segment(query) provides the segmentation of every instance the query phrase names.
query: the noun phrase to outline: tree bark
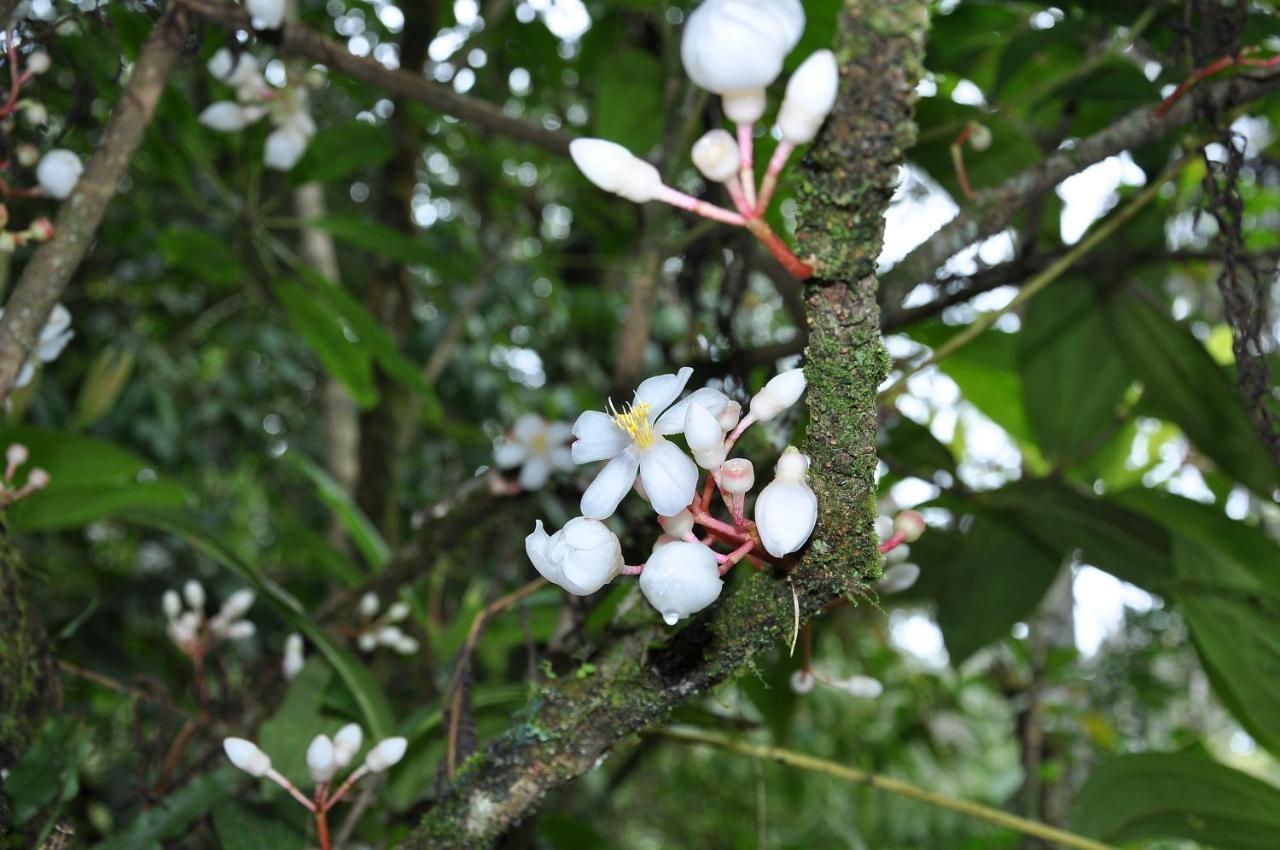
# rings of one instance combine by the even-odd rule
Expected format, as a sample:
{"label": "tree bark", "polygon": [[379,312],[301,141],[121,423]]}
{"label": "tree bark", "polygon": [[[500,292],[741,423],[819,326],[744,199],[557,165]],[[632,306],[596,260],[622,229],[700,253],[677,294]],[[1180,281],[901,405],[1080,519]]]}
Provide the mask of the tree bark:
{"label": "tree bark", "polygon": [[790,642],[799,617],[808,617],[834,598],[861,593],[881,568],[874,526],[876,391],[888,368],[878,329],[874,261],[880,250],[884,211],[892,192],[903,151],[914,135],[911,113],[928,17],[928,0],[845,0],[835,51],[845,59],[837,108],[803,167],[800,248],[816,259],[821,276],[810,283],[807,300],[810,329],[808,401],[812,417],[805,448],[812,458],[811,479],[820,501],[820,524],[804,557],[790,574],[762,573],[739,579],[713,609],[673,635],[643,604],[626,605],[593,661],[594,674],[549,682],[511,728],[461,766],[457,777],[402,847],[413,849],[490,847],[506,831],[523,820],[548,792],[589,770],[621,740],[664,719],[675,706],[742,672],[755,653]]}

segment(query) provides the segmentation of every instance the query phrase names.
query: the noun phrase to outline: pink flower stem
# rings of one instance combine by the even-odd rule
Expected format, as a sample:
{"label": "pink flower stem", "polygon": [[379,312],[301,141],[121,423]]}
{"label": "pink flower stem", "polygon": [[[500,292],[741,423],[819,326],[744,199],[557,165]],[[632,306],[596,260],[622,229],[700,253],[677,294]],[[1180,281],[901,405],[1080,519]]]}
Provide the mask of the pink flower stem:
{"label": "pink flower stem", "polygon": [[740,527],[745,524],[745,518],[744,514],[745,508],[745,494],[733,494],[730,506],[735,525]]}
{"label": "pink flower stem", "polygon": [[743,540],[743,533],[733,526],[715,518],[704,511],[701,511],[693,515],[694,521],[702,525],[708,529],[724,537],[729,537],[735,540]]}
{"label": "pink flower stem", "polygon": [[327,799],[325,807],[326,811],[330,810],[350,789],[354,784],[368,772],[367,766],[362,765],[354,771],[338,789],[334,794]]}
{"label": "pink flower stem", "polygon": [[720,574],[724,575],[745,557],[754,549],[755,544],[754,540],[749,539],[740,546],[734,550],[720,562]]}
{"label": "pink flower stem", "polygon": [[746,197],[740,176],[735,175],[725,182],[725,186],[733,202],[735,207],[745,218],[749,218],[753,214],[753,210]]}
{"label": "pink flower stem", "polygon": [[880,544],[880,553],[886,554],[905,542],[907,536],[906,532],[898,532]]}
{"label": "pink flower stem", "polygon": [[738,439],[747,428],[757,420],[749,411],[739,422],[726,439],[725,448],[727,452],[731,450]]}
{"label": "pink flower stem", "polygon": [[746,226],[746,220],[743,216],[737,213],[693,197],[670,187],[663,186],[656,195],[656,199],[681,209],[689,211],[706,218],[737,226]]}
{"label": "pink flower stem", "polygon": [[273,768],[266,772],[266,777],[277,783],[289,793],[302,805],[313,813],[317,811],[316,804],[298,789],[285,777]]}
{"label": "pink flower stem", "polygon": [[759,200],[756,206],[758,214],[762,215],[768,208],[772,195],[776,188],[779,176],[794,149],[794,144],[784,139],[780,141],[771,158],[760,190]]}
{"label": "pink flower stem", "polygon": [[643,571],[645,564],[635,565],[636,566],[628,565],[624,565],[621,571],[621,574],[626,575],[640,575]]}
{"label": "pink flower stem", "polygon": [[737,136],[740,153],[740,178],[743,186],[748,209],[756,210],[756,195],[753,153],[754,137],[754,123],[742,123],[737,125]]}

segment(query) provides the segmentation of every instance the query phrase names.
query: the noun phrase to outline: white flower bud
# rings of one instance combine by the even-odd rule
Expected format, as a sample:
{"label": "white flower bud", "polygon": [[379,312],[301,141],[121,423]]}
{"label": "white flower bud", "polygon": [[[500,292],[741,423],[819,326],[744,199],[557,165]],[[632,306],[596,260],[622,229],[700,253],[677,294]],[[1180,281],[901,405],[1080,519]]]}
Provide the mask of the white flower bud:
{"label": "white flower bud", "polygon": [[725,130],[717,128],[705,133],[693,146],[691,153],[692,161],[705,178],[713,182],[724,183],[736,177],[740,167],[740,153],[738,145],[732,134]]}
{"label": "white flower bud", "polygon": [[651,553],[656,551],[660,548],[675,542],[679,542],[679,539],[667,533],[663,533],[656,538],[652,547],[651,548]]}
{"label": "white flower bud", "polygon": [[178,593],[171,589],[164,592],[162,599],[162,608],[167,620],[172,621],[177,619],[181,613],[182,609],[182,603]]}
{"label": "white flower bud", "polygon": [[[799,39],[804,27],[804,10],[799,0],[706,0],[688,17],[682,37],[681,56],[687,74],[700,87],[718,94],[748,90],[761,90],[775,79],[781,71],[783,60]],[[744,120],[756,121],[764,111],[762,103],[760,113]]]}
{"label": "white flower bud", "polygon": [[636,156],[620,145],[601,139],[576,139],[570,143],[570,153],[575,164],[590,181],[600,188],[637,203],[643,203],[654,199],[663,187],[661,176],[654,166]]}
{"label": "white flower bud", "polygon": [[903,543],[896,546],[883,555],[887,564],[896,564],[904,562],[908,559],[910,552],[910,548],[907,544]]}
{"label": "white flower bud", "polygon": [[394,623],[403,621],[408,618],[410,611],[409,605],[403,601],[399,601],[388,607],[386,616],[389,621]]}
{"label": "white flower bud", "polygon": [[730,400],[717,417],[720,427],[726,432],[733,430],[738,424],[741,418],[742,407],[739,402]]}
{"label": "white flower bud", "polygon": [[378,634],[371,632],[366,632],[359,635],[357,639],[357,646],[360,651],[367,653],[373,652],[378,647]]}
{"label": "white flower bud", "polygon": [[251,113],[239,104],[232,101],[218,101],[207,106],[198,117],[199,123],[215,131],[228,133],[241,131],[251,124],[249,117]]}
{"label": "white flower bud", "polygon": [[989,149],[993,139],[992,132],[988,126],[975,122],[971,126],[972,128],[970,132],[969,139],[970,146],[977,152],[983,152]]}
{"label": "white flower bud", "polygon": [[360,616],[366,619],[372,619],[377,613],[380,607],[380,600],[376,593],[372,592],[368,592],[361,596],[359,603],[359,612]]}
{"label": "white flower bud", "polygon": [[72,151],[64,149],[54,149],[47,152],[41,159],[36,170],[36,176],[40,187],[46,195],[59,200],[66,199],[73,191],[84,169],[79,157]]}
{"label": "white flower bud", "polygon": [[49,117],[48,109],[41,103],[34,101],[27,101],[21,107],[23,116],[26,121],[33,126],[42,126],[48,123]]}
{"label": "white flower bud", "polygon": [[692,532],[694,527],[694,521],[690,512],[686,509],[670,517],[658,517],[659,524],[667,535],[679,539]]}
{"label": "white flower bud", "polygon": [[245,7],[251,16],[253,28],[260,30],[279,29],[283,23],[285,14],[285,0],[246,0]]}
{"label": "white flower bud", "polygon": [[377,632],[377,640],[381,645],[388,646],[393,646],[406,636],[399,627],[393,625],[389,625],[384,627]]}
{"label": "white flower bud", "polygon": [[716,469],[724,463],[727,458],[728,450],[723,443],[715,448],[704,452],[693,452],[694,459],[698,466],[708,470],[712,470]]}
{"label": "white flower bud", "polygon": [[207,62],[206,67],[211,76],[218,80],[222,81],[229,77],[235,67],[237,61],[232,55],[228,48],[223,47],[217,50]]}
{"label": "white flower bud", "polygon": [[223,620],[229,622],[240,619],[253,605],[256,597],[253,590],[246,588],[242,588],[231,595],[225,600],[219,612],[218,617]]}
{"label": "white flower bud", "polygon": [[725,439],[724,434],[717,420],[705,407],[696,404],[688,406],[684,426],[684,434],[690,449],[696,456],[700,453],[711,453],[723,445]]}
{"label": "white flower bud", "polygon": [[794,693],[803,695],[812,691],[816,685],[816,678],[812,672],[804,669],[800,669],[795,671],[790,678],[790,687]]}
{"label": "white flower bud", "polygon": [[539,519],[536,523],[534,532],[526,537],[526,551],[532,563],[543,577],[574,595],[585,596],[594,593],[621,573],[624,564],[618,538],[600,521],[577,516],[554,535],[547,536]]}
{"label": "white flower bud", "polygon": [[889,539],[894,533],[895,524],[893,518],[884,514],[877,516],[875,523],[875,527],[878,538],[882,541]]}
{"label": "white flower bud", "polygon": [[308,769],[313,780],[318,784],[328,783],[334,777],[337,767],[333,742],[325,735],[321,734],[313,739],[307,749],[306,758]]}
{"label": "white flower bud", "polygon": [[193,579],[187,581],[183,587],[183,595],[189,607],[197,611],[201,610],[205,607],[206,597],[204,586],[198,581]]}
{"label": "white flower bud", "polygon": [[804,144],[813,140],[822,124],[834,106],[838,90],[839,74],[834,54],[829,50],[820,50],[808,57],[797,69],[788,82],[785,96],[779,111],[777,124],[784,140],[795,144]]}
{"label": "white flower bud", "polygon": [[876,591],[883,595],[888,595],[903,592],[915,584],[920,574],[920,568],[916,563],[904,562],[892,566],[885,570],[882,577],[876,584]]}
{"label": "white flower bud", "polygon": [[752,124],[760,119],[764,114],[767,102],[765,88],[750,88],[739,90],[727,91],[722,94],[722,108],[726,118],[736,124]]}
{"label": "white flower bud", "polygon": [[264,150],[264,165],[275,170],[287,171],[293,168],[305,152],[308,142],[307,135],[294,127],[288,126],[277,129],[268,135]]}
{"label": "white flower bud", "polygon": [[41,468],[35,468],[30,471],[27,480],[27,486],[34,490],[39,490],[43,489],[49,485],[51,481],[51,476],[47,471]]}
{"label": "white flower bud", "polygon": [[770,421],[794,404],[804,392],[806,385],[803,369],[797,368],[775,375],[750,401],[750,413],[758,422]]}
{"label": "white flower bud", "polygon": [[650,556],[640,576],[639,585],[648,602],[659,612],[668,625],[674,625],[680,620],[706,608],[718,598],[723,586],[714,552],[705,545],[683,541],[676,541],[660,547]]}
{"label": "white flower bud", "polygon": [[26,59],[26,66],[29,72],[34,75],[40,75],[49,71],[51,67],[51,59],[48,53],[38,49],[31,52]]}
{"label": "white flower bud", "polygon": [[854,675],[847,679],[831,681],[832,686],[844,691],[857,698],[866,699],[874,699],[883,694],[884,688],[883,684],[874,678],[862,675]]}
{"label": "white flower bud", "polygon": [[364,763],[372,773],[384,772],[402,759],[407,748],[407,740],[402,737],[393,737],[381,741],[368,752]]}
{"label": "white flower bud", "polygon": [[333,738],[335,762],[338,769],[346,767],[351,761],[362,745],[363,737],[361,727],[355,723],[349,723],[341,728]]}
{"label": "white flower bud", "polygon": [[723,463],[719,468],[718,482],[725,491],[733,495],[741,495],[750,491],[755,481],[753,465],[750,460],[743,458],[734,458]]}
{"label": "white flower bud", "polygon": [[282,663],[282,672],[286,681],[292,681],[301,671],[305,664],[303,637],[297,633],[291,633],[286,638],[284,644],[284,651]]}
{"label": "white flower bud", "polygon": [[902,533],[906,542],[916,542],[922,535],[927,528],[923,517],[919,512],[909,510],[899,513],[893,521],[893,529],[895,533]]}
{"label": "white flower bud", "polygon": [[234,766],[252,776],[259,777],[264,776],[271,768],[271,758],[252,742],[241,738],[230,737],[223,740],[223,744],[225,753]]}
{"label": "white flower bud", "polygon": [[256,628],[253,622],[245,620],[239,620],[229,624],[225,630],[225,634],[228,639],[235,640],[243,640],[252,638],[256,632]]}
{"label": "white flower bud", "polygon": [[28,168],[36,164],[40,158],[39,150],[36,146],[29,143],[22,143],[17,146],[16,152],[18,161],[21,166]]}
{"label": "white flower bud", "polygon": [[18,443],[14,443],[9,445],[6,451],[6,460],[8,465],[12,467],[17,467],[26,463],[29,458],[29,451],[25,445]]}
{"label": "white flower bud", "polygon": [[417,653],[420,647],[419,642],[414,638],[405,634],[396,643],[392,645],[392,649],[399,654],[404,655],[412,655]]}
{"label": "white flower bud", "polygon": [[810,537],[816,524],[817,514],[817,498],[804,479],[810,460],[793,447],[788,447],[779,460],[775,469],[775,479],[759,494],[754,509],[754,516],[761,539],[766,550],[777,557],[782,557],[799,549]]}

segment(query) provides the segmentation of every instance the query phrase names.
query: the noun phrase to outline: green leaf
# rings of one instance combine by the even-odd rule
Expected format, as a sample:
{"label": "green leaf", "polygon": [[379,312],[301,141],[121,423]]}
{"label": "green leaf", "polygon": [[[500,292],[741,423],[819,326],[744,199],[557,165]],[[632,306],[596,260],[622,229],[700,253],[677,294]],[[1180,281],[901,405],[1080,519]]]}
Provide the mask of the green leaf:
{"label": "green leaf", "polygon": [[277,280],[272,288],[303,340],[317,356],[328,372],[336,378],[348,389],[359,406],[369,408],[377,403],[378,393],[373,378],[372,364],[368,353],[358,340],[350,337],[341,320],[314,299],[306,285],[292,280]]}
{"label": "green leaf", "polygon": [[1144,386],[1143,402],[1160,415],[1178,424],[1199,450],[1209,457],[1224,471],[1267,499],[1280,484],[1280,473],[1252,423],[1226,372],[1214,362],[1202,344],[1186,329],[1133,293],[1124,292],[1111,302],[1105,316],[1131,368]]}
{"label": "green leaf", "polygon": [[1157,753],[1142,753],[1113,758],[1094,771],[1074,801],[1070,820],[1073,831],[1114,844],[1158,838],[1186,839],[1221,850],[1274,850],[1280,840],[1280,790],[1254,777],[1199,756]]}
{"label": "green leaf", "polygon": [[312,137],[303,156],[289,174],[290,181],[295,185],[312,181],[327,182],[343,179],[364,168],[374,169],[390,159],[393,149],[386,129],[359,122],[349,122],[321,129]]}
{"label": "green leaf", "polygon": [[20,825],[32,819],[42,808],[67,802],[75,797],[79,789],[79,770],[91,755],[92,749],[77,717],[59,716],[46,721],[33,745],[13,768],[2,786],[12,805],[14,823]]}
{"label": "green leaf", "polygon": [[76,404],[75,427],[83,430],[109,413],[127,384],[134,365],[134,357],[131,352],[112,347],[103,350],[90,366],[84,380]]}
{"label": "green leaf", "polygon": [[286,460],[308,478],[315,487],[319,496],[339,518],[366,560],[376,570],[381,570],[390,559],[390,548],[377,529],[369,520],[347,492],[325,471],[308,458],[296,453],[285,454]]}
{"label": "green leaf", "polygon": [[303,836],[289,824],[234,799],[225,799],[216,804],[211,815],[221,850],[302,850],[305,842]]}
{"label": "green leaf", "polygon": [[180,789],[140,814],[130,825],[110,838],[94,846],[94,850],[137,850],[183,834],[197,820],[205,816],[215,804],[230,794],[240,785],[243,774],[229,765],[198,776]]}
{"label": "green leaf", "polygon": [[405,265],[432,267],[436,265],[437,250],[424,239],[407,235],[391,227],[372,221],[350,216],[332,215],[310,220],[307,225],[327,231],[337,239]]}
{"label": "green leaf", "polygon": [[168,264],[208,283],[226,286],[237,285],[245,278],[246,272],[229,250],[226,241],[218,238],[206,231],[183,226],[175,226],[157,236],[156,244]]}
{"label": "green leaf", "polygon": [[1027,416],[1043,454],[1050,459],[1071,460],[1099,447],[1108,430],[1116,424],[1116,411],[1131,380],[1099,305],[1098,291],[1086,280],[1064,280],[1046,289],[1030,302],[1018,343],[1018,357]]}
{"label": "green leaf", "polygon": [[663,123],[655,117],[662,115],[663,73],[662,63],[653,54],[635,49],[624,49],[617,52],[602,66],[598,82],[595,116],[595,135],[622,145],[641,157],[660,140]]}
{"label": "green leaf", "polygon": [[271,757],[273,766],[285,776],[300,778],[306,775],[306,752],[309,744],[318,734],[335,732],[321,716],[325,693],[333,676],[333,670],[320,659],[311,658],[289,686],[284,700],[274,715],[262,724],[258,736],[259,746]]}

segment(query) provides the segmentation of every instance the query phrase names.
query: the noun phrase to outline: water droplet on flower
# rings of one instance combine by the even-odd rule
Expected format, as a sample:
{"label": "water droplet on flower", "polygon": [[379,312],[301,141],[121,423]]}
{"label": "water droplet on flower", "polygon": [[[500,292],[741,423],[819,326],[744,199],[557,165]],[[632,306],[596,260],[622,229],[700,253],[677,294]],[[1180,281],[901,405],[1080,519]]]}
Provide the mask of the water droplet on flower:
{"label": "water droplet on flower", "polygon": [[666,624],[673,627],[680,619],[678,614],[673,611],[668,611],[663,613],[663,618]]}

